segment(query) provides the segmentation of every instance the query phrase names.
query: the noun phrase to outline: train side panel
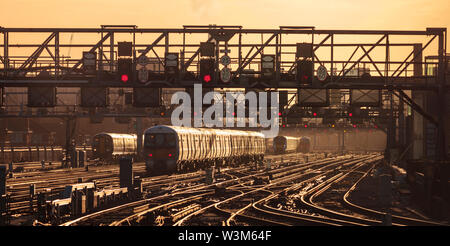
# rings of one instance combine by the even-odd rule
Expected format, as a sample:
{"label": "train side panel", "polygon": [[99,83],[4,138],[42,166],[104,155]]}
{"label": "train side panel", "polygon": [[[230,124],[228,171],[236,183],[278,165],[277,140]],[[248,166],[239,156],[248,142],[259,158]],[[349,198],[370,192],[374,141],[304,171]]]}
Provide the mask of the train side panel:
{"label": "train side panel", "polygon": [[309,137],[298,137],[282,136],[278,136],[273,139],[273,150],[275,154],[291,153],[296,152],[308,153],[311,149],[311,141]]}
{"label": "train side panel", "polygon": [[[163,172],[172,173],[182,171],[196,170],[206,168],[210,166],[231,166],[252,161],[260,161],[263,159],[265,150],[263,134],[259,133],[231,130],[203,129],[169,126],[156,126],[146,130],[144,137],[145,138],[144,153],[146,160],[147,171],[151,173],[159,173]],[[175,136],[179,139],[176,144],[177,150],[176,155],[170,158],[161,153],[165,147],[164,142],[164,137]],[[161,143],[153,142],[153,139],[159,138]],[[177,162],[169,164],[173,160]],[[156,153],[150,155],[149,152]]]}
{"label": "train side panel", "polygon": [[107,162],[115,160],[123,156],[137,156],[137,136],[132,134],[103,133],[99,133],[94,136],[92,145],[93,149],[93,156]]}

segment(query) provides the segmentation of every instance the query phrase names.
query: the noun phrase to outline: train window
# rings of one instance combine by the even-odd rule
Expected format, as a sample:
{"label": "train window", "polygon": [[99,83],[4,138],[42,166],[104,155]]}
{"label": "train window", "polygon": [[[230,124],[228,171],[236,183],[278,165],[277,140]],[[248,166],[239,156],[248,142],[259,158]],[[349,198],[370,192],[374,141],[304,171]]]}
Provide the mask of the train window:
{"label": "train window", "polygon": [[147,134],[145,138],[145,146],[148,147],[175,147],[177,143],[176,142],[176,136],[173,134],[161,133],[157,133],[155,134]]}
{"label": "train window", "polygon": [[157,135],[148,135],[148,137],[146,139],[148,140],[147,143],[149,146],[155,146],[156,144],[155,140],[156,136]]}
{"label": "train window", "polygon": [[147,134],[146,138],[145,139],[145,145],[149,147],[152,147],[161,146],[165,143],[164,136],[163,134]]}
{"label": "train window", "polygon": [[166,140],[167,146],[172,147],[176,146],[176,136],[173,134],[167,134],[166,136]]}
{"label": "train window", "polygon": [[148,147],[150,147],[154,145],[154,140],[155,136],[151,134],[148,134],[146,135],[144,141],[145,139],[144,145]]}
{"label": "train window", "polygon": [[155,137],[155,144],[156,146],[160,146],[164,144],[164,136],[161,134],[157,134]]}

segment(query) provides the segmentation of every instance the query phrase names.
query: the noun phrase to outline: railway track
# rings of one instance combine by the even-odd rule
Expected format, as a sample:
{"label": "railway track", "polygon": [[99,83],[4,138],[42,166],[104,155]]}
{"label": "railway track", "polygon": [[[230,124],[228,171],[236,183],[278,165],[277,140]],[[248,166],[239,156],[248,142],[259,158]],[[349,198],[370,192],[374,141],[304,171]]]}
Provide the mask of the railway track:
{"label": "railway track", "polygon": [[[185,192],[169,195],[165,195],[154,197],[149,199],[141,200],[125,204],[93,213],[68,222],[62,224],[62,226],[96,226],[113,225],[117,223],[124,223],[123,219],[140,212],[147,209],[152,206],[151,212],[160,209],[167,209],[200,199],[207,194],[213,194],[213,191],[200,191],[198,192]],[[181,195],[188,194],[189,196],[185,198]],[[157,205],[160,203],[164,205]]]}
{"label": "railway track", "polygon": [[[313,200],[324,192],[326,191],[330,191],[330,193],[334,193],[338,192],[338,188],[330,190],[333,184],[344,186],[346,185],[342,183],[354,174],[361,172],[358,170],[369,168],[369,166],[381,159],[380,157],[369,160],[371,162],[363,162],[359,163],[353,167],[346,170],[343,170],[334,176],[325,180],[318,184],[314,185],[309,189],[304,192],[299,196],[298,203],[301,209],[306,210],[307,213],[312,214],[317,217],[321,216],[328,219],[332,219],[336,220],[343,221],[349,225],[379,225],[378,221],[372,220],[368,218],[363,218],[352,214],[346,215],[334,210],[324,208],[316,204]],[[326,196],[327,201],[331,200],[333,196]]]}
{"label": "railway track", "polygon": [[[10,195],[10,213],[25,213],[30,212],[30,185],[34,184],[36,192],[47,192],[50,196],[59,194],[63,190],[66,185],[71,184],[78,183],[80,179],[84,182],[96,182],[98,187],[101,188],[109,186],[118,186],[119,182],[118,176],[119,172],[118,167],[107,168],[97,167],[95,168],[90,168],[88,172],[84,168],[80,168],[69,170],[54,170],[47,172],[40,172],[33,177],[7,179],[7,191]],[[143,164],[138,164],[135,169],[137,173],[142,173],[145,168]],[[36,206],[36,199],[33,200],[34,206]]]}
{"label": "railway track", "polygon": [[[240,225],[244,222],[250,222],[250,225],[257,225],[266,223],[284,225],[333,225],[348,224],[341,221],[332,221],[319,218],[309,218],[305,216],[292,214],[284,213],[275,209],[270,209],[258,206],[260,204],[274,197],[283,192],[285,192],[293,187],[298,187],[331,173],[335,172],[333,169],[340,167],[342,165],[350,165],[347,160],[343,160],[334,163],[330,165],[326,165],[315,170],[315,172],[294,174],[293,175],[284,177],[277,181],[257,189],[249,191],[243,194],[241,198],[251,193],[260,193],[255,196],[253,194],[250,202],[244,200],[241,202],[237,202],[234,200],[232,205],[229,200],[227,208],[219,208],[220,203],[214,205],[215,209],[228,216],[225,225]],[[238,204],[239,206],[240,203],[245,205],[240,209],[232,208]],[[285,188],[278,185],[291,181]],[[260,223],[253,224],[253,222],[260,219]],[[349,162],[354,163],[360,161],[360,159]],[[261,194],[262,192],[270,193],[268,195]],[[237,224],[236,219],[241,222]],[[249,224],[243,223],[245,225]]]}
{"label": "railway track", "polygon": [[[374,162],[371,162],[371,166],[363,165],[356,166],[348,171],[332,177],[321,183],[311,187],[300,195],[299,200],[304,214],[306,212],[308,219],[324,221],[331,221],[339,225],[384,225],[383,217],[387,214],[358,206],[347,201],[348,195],[365,176],[373,169],[374,165],[378,160]],[[392,225],[402,226],[403,225],[440,225],[432,222],[397,216],[392,216]],[[299,213],[274,208],[267,205],[263,205],[264,210],[274,212],[287,214],[298,217]],[[321,204],[317,201],[319,197],[323,198]],[[297,189],[295,187],[291,192]],[[358,213],[354,212],[359,209]],[[302,217],[306,217],[303,213]]]}
{"label": "railway track", "polygon": [[[86,182],[90,182],[95,181],[98,188],[111,187],[119,187],[119,181],[118,177],[119,171],[119,166],[96,166],[90,167],[88,172],[84,168],[51,170],[44,172],[37,172],[30,176],[31,172],[24,177],[16,177],[12,179],[7,179],[7,190],[10,195],[10,214],[25,213],[30,213],[30,185],[34,183],[36,191],[46,191],[51,197],[60,193],[67,184],[78,183],[79,178]],[[142,180],[143,188],[146,190],[161,192],[158,189],[166,184],[174,183],[178,181],[189,183],[193,183],[201,181],[204,173],[198,172],[191,173],[174,175],[166,175],[151,177],[144,177]],[[141,177],[145,175],[145,165],[137,162],[133,168],[135,173]],[[176,185],[172,187],[166,187],[165,192],[178,188]],[[294,156],[302,159],[304,155],[294,154],[286,156],[290,157]],[[280,156],[274,155],[267,158],[272,161],[276,159]],[[33,202],[34,209],[38,206],[35,198]],[[314,156],[309,153],[308,156]]]}
{"label": "railway track", "polygon": [[[228,179],[212,185],[199,184],[181,189],[174,189],[170,195],[168,194],[139,201],[122,205],[116,208],[126,212],[121,213],[114,209],[100,211],[94,216],[99,218],[103,217],[107,218],[112,217],[116,219],[116,222],[109,223],[113,225],[120,225],[126,221],[128,223],[139,220],[146,214],[150,213],[156,209],[164,208],[166,209],[171,205],[173,201],[169,199],[171,197],[170,196],[189,195],[193,192],[220,187],[220,186],[231,185],[240,185],[241,182],[252,182],[252,177],[268,175],[265,172],[253,171],[253,173],[246,175],[242,173],[243,177],[232,177]],[[123,216],[131,211],[135,211],[134,207],[148,206],[147,204],[156,199],[160,199],[158,206],[150,206],[149,209],[145,210],[141,213],[135,213],[125,217],[122,221],[117,218]],[[63,225],[98,224],[101,224],[97,222],[89,222],[92,215],[88,215],[71,222],[66,223]],[[287,166],[271,171],[276,172],[295,172],[295,167],[291,166]],[[244,168],[230,169],[229,172],[235,172],[235,174],[241,172],[246,172],[250,170],[250,168],[246,167]],[[297,165],[297,168],[307,169],[305,162]],[[120,216],[114,215],[108,215],[109,213],[120,214]],[[333,162],[329,158],[326,162]],[[210,195],[209,193],[205,193],[204,196]],[[176,197],[176,201],[181,198]],[[161,200],[162,199],[168,199],[168,201]],[[207,200],[213,197],[205,198]],[[325,162],[321,161],[313,161],[316,162]],[[190,210],[195,209],[191,207]]]}
{"label": "railway track", "polygon": [[[358,179],[351,186],[341,197],[342,199],[341,201],[342,205],[346,207],[354,213],[358,213],[362,215],[374,218],[385,218],[389,215],[385,212],[372,209],[368,208],[352,203],[349,198],[351,193],[360,183],[363,179],[367,177],[370,172],[376,167],[374,166],[367,171]],[[437,223],[432,221],[430,221],[413,218],[397,215],[391,215],[392,223],[403,225],[422,226],[442,226],[446,224]]]}
{"label": "railway track", "polygon": [[[6,165],[8,166],[12,161],[14,170],[22,172],[30,172],[35,170],[39,170],[61,168],[61,165],[54,165],[48,166],[49,162],[59,162],[64,154],[64,148],[60,146],[35,146],[33,147],[13,147],[12,149],[9,147],[0,147],[0,165]],[[77,146],[74,150],[81,151],[86,151],[86,153],[90,153],[93,149],[89,146]],[[39,163],[43,160],[45,161],[46,167],[42,169],[41,163]]]}
{"label": "railway track", "polygon": [[[228,214],[234,211],[243,211],[239,208],[245,207],[254,202],[268,196],[267,194],[275,193],[281,189],[278,185],[284,185],[288,184],[288,186],[302,178],[306,175],[316,175],[310,170],[316,166],[316,172],[321,172],[320,169],[327,168],[334,168],[348,161],[348,159],[340,160],[324,161],[309,165],[309,167],[302,166],[298,168],[293,172],[287,173],[274,179],[273,182],[256,188],[252,188],[235,196],[212,203],[195,212],[190,214],[176,222],[175,225],[210,225],[215,223],[211,221],[204,222],[205,218],[212,217],[210,214],[216,214],[218,218],[213,218],[216,224],[217,222],[226,220],[228,215],[224,217],[223,214]],[[273,224],[280,224],[280,222],[269,219],[264,220],[263,224],[269,221]],[[254,216],[247,216],[254,220],[259,217]],[[225,208],[219,208],[219,206],[228,206]]]}
{"label": "railway track", "polygon": [[[127,224],[135,220],[139,220],[146,214],[159,210],[165,210],[184,204],[195,201],[206,196],[215,194],[214,188],[217,184],[209,185],[202,184],[183,190],[179,190],[170,194],[165,194],[150,198],[125,204],[84,216],[62,224],[63,226],[96,225],[120,225],[126,222]],[[219,183],[219,185],[229,182],[233,182],[236,180],[230,180]]]}

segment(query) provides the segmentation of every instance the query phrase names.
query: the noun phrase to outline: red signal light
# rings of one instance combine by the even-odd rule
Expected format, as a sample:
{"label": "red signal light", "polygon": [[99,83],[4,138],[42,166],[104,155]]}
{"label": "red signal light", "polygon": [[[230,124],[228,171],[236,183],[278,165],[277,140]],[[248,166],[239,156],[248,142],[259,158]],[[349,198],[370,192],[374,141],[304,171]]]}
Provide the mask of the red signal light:
{"label": "red signal light", "polygon": [[203,81],[207,83],[211,81],[211,75],[204,75],[203,80]]}
{"label": "red signal light", "polygon": [[149,157],[153,157],[152,156],[151,152],[150,154],[148,154]]}
{"label": "red signal light", "polygon": [[171,157],[173,155],[169,153],[168,156]]}
{"label": "red signal light", "polygon": [[283,128],[287,126],[283,125],[282,125]]}
{"label": "red signal light", "polygon": [[280,116],[283,114],[280,112],[277,114]]}
{"label": "red signal light", "polygon": [[313,116],[317,116],[317,113],[315,112],[314,111]]}
{"label": "red signal light", "polygon": [[354,125],[353,124],[353,128],[356,128],[358,126]]}
{"label": "red signal light", "polygon": [[352,117],[352,113],[349,113],[349,117]]}
{"label": "red signal light", "polygon": [[303,126],[306,128],[309,126],[306,124]]}
{"label": "red signal light", "polygon": [[125,83],[129,80],[129,78],[127,74],[123,74],[122,76],[121,74],[121,81]]}

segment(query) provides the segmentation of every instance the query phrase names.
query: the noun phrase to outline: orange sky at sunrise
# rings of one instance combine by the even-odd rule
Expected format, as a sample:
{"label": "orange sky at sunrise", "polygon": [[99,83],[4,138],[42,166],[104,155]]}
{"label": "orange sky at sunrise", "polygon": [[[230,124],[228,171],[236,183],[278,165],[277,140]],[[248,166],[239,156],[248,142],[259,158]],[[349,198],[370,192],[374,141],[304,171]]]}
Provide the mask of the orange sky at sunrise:
{"label": "orange sky at sunrise", "polygon": [[448,0],[403,0],[399,1],[385,0],[371,1],[349,0],[316,0],[312,1],[290,0],[168,0],[164,1],[156,0],[130,0],[126,1],[112,0],[39,0],[19,0],[9,1],[3,0],[1,5],[0,26],[7,27],[98,27],[103,24],[132,24],[142,27],[166,27],[175,28],[184,25],[200,24],[241,25],[245,28],[277,28],[281,25],[314,26],[318,29],[370,29],[421,30],[427,27],[448,27],[450,22],[450,5]]}
{"label": "orange sky at sunrise", "polygon": [[[403,0],[399,1],[387,0],[370,1],[354,0],[316,0],[312,1],[290,0],[135,0],[122,1],[116,0],[61,0],[57,1],[47,0],[19,0],[9,1],[3,0],[1,5],[0,26],[7,27],[75,27],[98,28],[102,25],[136,25],[140,28],[180,28],[184,25],[206,25],[210,24],[225,25],[240,25],[247,28],[277,29],[281,26],[314,26],[318,29],[418,30],[424,30],[428,27],[448,27],[450,23],[450,6],[448,0]],[[49,35],[45,34],[41,37],[11,36],[10,43],[41,42]],[[411,50],[406,48],[397,59],[402,61]],[[82,41],[84,37],[77,34],[72,42],[76,43]],[[350,51],[339,52],[335,55],[341,54],[341,58],[348,57]],[[430,47],[432,54],[436,52],[436,40]],[[418,42],[426,43],[429,38],[423,37]],[[75,56],[82,53],[72,50],[70,55]],[[376,51],[372,53],[379,54],[382,60],[385,53]],[[69,36],[61,37],[61,42],[67,42]],[[380,37],[374,37],[370,40],[374,43]],[[365,42],[364,37],[358,37],[360,42]],[[98,42],[98,38],[92,39],[93,43]],[[30,54],[31,50],[21,50]],[[69,54],[69,50],[62,53]],[[395,50],[391,53],[395,57]],[[391,42],[398,41],[393,38]],[[411,37],[400,37],[406,39]],[[120,41],[120,37],[115,40]]]}

